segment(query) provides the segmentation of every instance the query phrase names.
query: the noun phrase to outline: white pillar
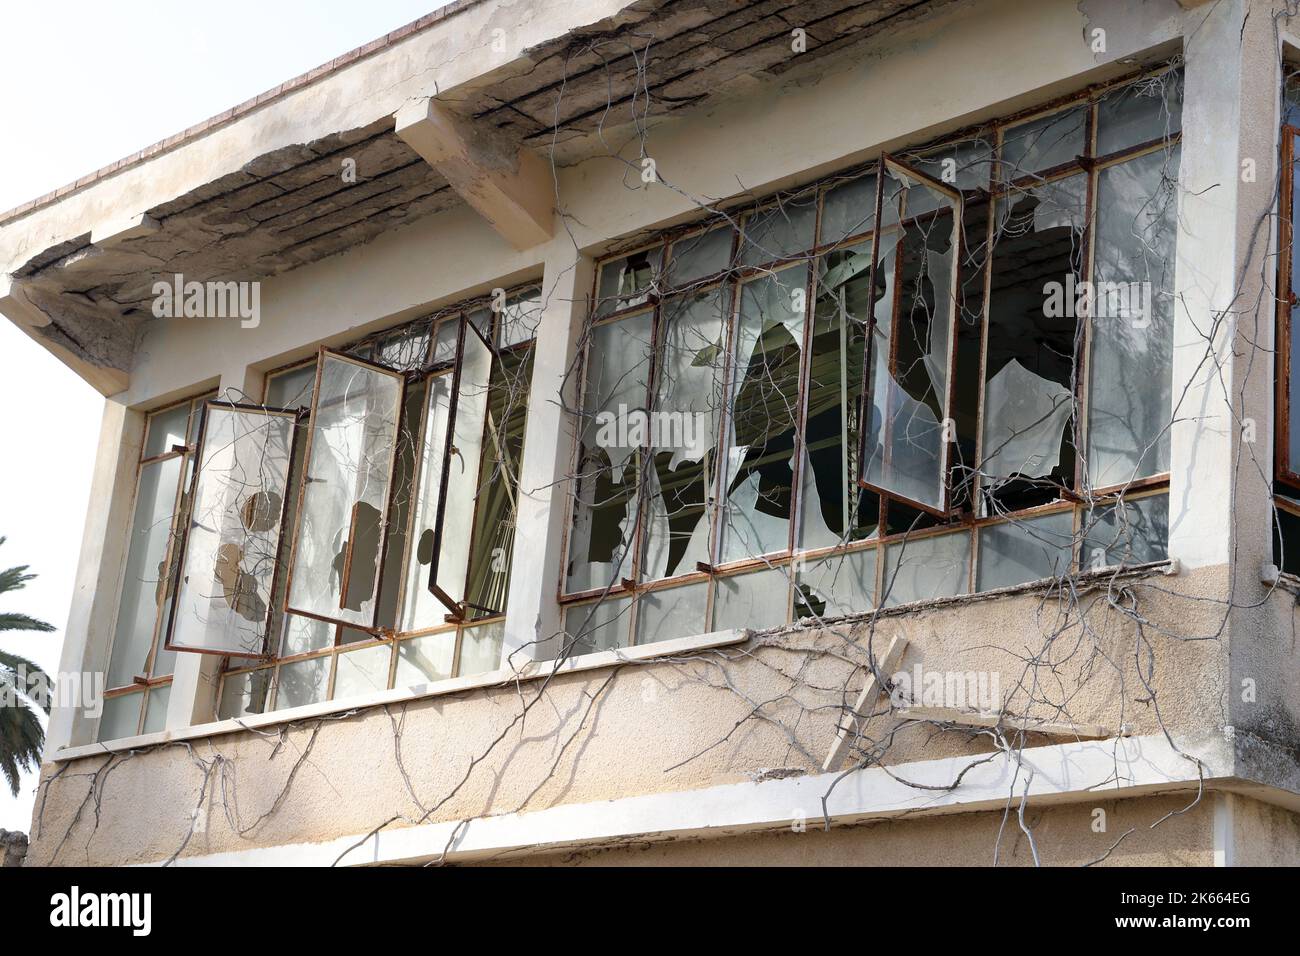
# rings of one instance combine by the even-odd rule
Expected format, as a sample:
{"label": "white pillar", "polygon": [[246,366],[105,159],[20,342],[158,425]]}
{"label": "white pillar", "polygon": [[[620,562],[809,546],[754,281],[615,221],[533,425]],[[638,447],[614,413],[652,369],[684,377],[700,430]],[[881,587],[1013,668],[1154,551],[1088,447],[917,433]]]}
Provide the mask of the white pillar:
{"label": "white pillar", "polygon": [[542,290],[543,304],[538,330],[526,427],[505,634],[501,665],[518,667],[530,660],[550,660],[559,646],[560,616],[557,595],[562,570],[564,534],[570,515],[571,490],[565,477],[570,473],[574,446],[574,417],[563,409],[576,404],[577,372],[574,363],[580,333],[588,313],[593,277],[593,260],[576,250],[570,237],[563,232],[545,248]]}

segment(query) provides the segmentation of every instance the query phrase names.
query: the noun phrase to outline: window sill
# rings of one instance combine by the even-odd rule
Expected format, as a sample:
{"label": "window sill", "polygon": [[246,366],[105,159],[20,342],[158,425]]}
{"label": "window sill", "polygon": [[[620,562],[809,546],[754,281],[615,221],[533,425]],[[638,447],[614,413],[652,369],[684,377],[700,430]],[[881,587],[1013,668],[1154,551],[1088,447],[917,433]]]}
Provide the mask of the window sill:
{"label": "window sill", "polygon": [[151,748],[159,745],[279,726],[317,718],[336,717],[373,707],[395,704],[572,673],[588,671],[737,644],[749,639],[751,632],[743,629],[734,629],[571,657],[558,666],[552,661],[529,662],[515,670],[505,668],[479,674],[365,694],[343,700],[328,701],[260,714],[222,720],[169,731],[155,732],[98,743],[62,748],[50,759],[58,763],[99,755]]}

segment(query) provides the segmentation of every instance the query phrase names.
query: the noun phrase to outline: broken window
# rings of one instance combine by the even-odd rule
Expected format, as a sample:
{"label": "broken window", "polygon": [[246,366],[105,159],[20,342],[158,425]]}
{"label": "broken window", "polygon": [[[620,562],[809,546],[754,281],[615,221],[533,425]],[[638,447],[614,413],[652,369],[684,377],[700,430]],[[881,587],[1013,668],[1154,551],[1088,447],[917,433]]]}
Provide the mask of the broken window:
{"label": "broken window", "polygon": [[809,267],[800,265],[759,276],[741,286],[739,315],[734,336],[725,466],[720,561],[726,563],[788,550],[793,505],[795,438],[800,408],[800,380]]}
{"label": "broken window", "polygon": [[290,612],[368,628],[375,626],[379,577],[403,389],[402,375],[352,357],[326,351],[321,356],[312,414],[299,522],[291,565],[288,604]]}
{"label": "broken window", "polygon": [[343,353],[323,351],[317,362],[268,376],[266,395],[295,409],[309,405],[314,415],[296,439],[306,465],[292,470],[285,497],[302,501],[287,521],[300,529],[292,582],[276,592],[289,607],[272,625],[278,628],[278,654],[251,667],[228,666],[220,696],[220,717],[239,716],[496,669],[501,654],[533,351],[531,338],[541,308],[536,288],[508,294],[501,309],[454,309],[359,343]]}
{"label": "broken window", "polygon": [[288,487],[290,455],[293,446],[296,412],[247,407],[212,401],[206,407],[195,480],[184,538],[178,588],[170,617],[168,649],[200,651],[246,657],[261,657],[267,643],[276,561]]}
{"label": "broken window", "polygon": [[[868,366],[863,444],[862,482],[877,491],[890,493],[936,515],[945,513],[948,505],[947,470],[950,443],[955,437],[948,424],[960,257],[962,200],[960,194],[914,169],[885,157],[877,198],[878,208],[899,203],[901,226],[879,232],[873,253],[875,304],[869,315]],[[889,193],[894,186],[897,201]]]}
{"label": "broken window", "polygon": [[[1158,499],[1168,468],[1167,424],[1171,413],[1171,298],[1175,224],[1171,218],[1182,98],[1180,71],[1165,67],[1132,81],[1089,91],[1036,114],[1003,122],[766,200],[761,205],[700,224],[633,255],[603,262],[585,352],[584,418],[564,592],[566,630],[579,650],[664,639],[696,619],[706,590],[709,621],[771,626],[794,616],[844,616],[867,608],[1029,583],[1085,564],[1080,545],[1112,512],[1087,512],[1088,493],[1096,491],[1130,535],[1115,553],[1160,555],[1165,524],[1114,491],[1134,481]],[[594,435],[597,414],[692,410],[720,431],[717,443],[667,447],[659,438],[619,431],[601,448]],[[758,581],[771,591],[743,596]],[[723,356],[721,384],[712,357]]]}

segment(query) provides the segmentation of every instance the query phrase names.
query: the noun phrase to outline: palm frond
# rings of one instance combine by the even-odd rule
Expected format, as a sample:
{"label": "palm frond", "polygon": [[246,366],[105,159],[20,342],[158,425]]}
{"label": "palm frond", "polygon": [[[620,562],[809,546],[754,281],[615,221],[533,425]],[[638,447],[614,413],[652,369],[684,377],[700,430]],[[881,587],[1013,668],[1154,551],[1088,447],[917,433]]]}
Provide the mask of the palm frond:
{"label": "palm frond", "polygon": [[51,632],[56,629],[49,624],[24,614],[13,612],[0,613],[0,631],[16,631]]}

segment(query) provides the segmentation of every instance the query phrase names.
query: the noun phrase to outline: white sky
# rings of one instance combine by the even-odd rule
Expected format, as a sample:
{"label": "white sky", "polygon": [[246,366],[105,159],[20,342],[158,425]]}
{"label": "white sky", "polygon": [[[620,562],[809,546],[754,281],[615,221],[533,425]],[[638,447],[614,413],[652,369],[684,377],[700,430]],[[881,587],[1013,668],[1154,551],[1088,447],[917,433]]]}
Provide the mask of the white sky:
{"label": "white sky", "polygon": [[[177,3],[173,0],[64,0],[60,3],[5,0],[0,8],[0,34],[5,40],[0,67],[0,211],[10,209],[237,104],[444,5],[446,0],[228,0],[217,3]],[[32,658],[52,672],[57,669],[81,539],[103,399],[5,318],[0,317],[0,512],[0,568],[27,563],[39,577],[17,594],[0,598],[0,609],[26,612],[60,628],[50,635],[0,636],[0,646]],[[0,783],[0,829],[29,830],[36,779],[31,776],[17,802]]]}

